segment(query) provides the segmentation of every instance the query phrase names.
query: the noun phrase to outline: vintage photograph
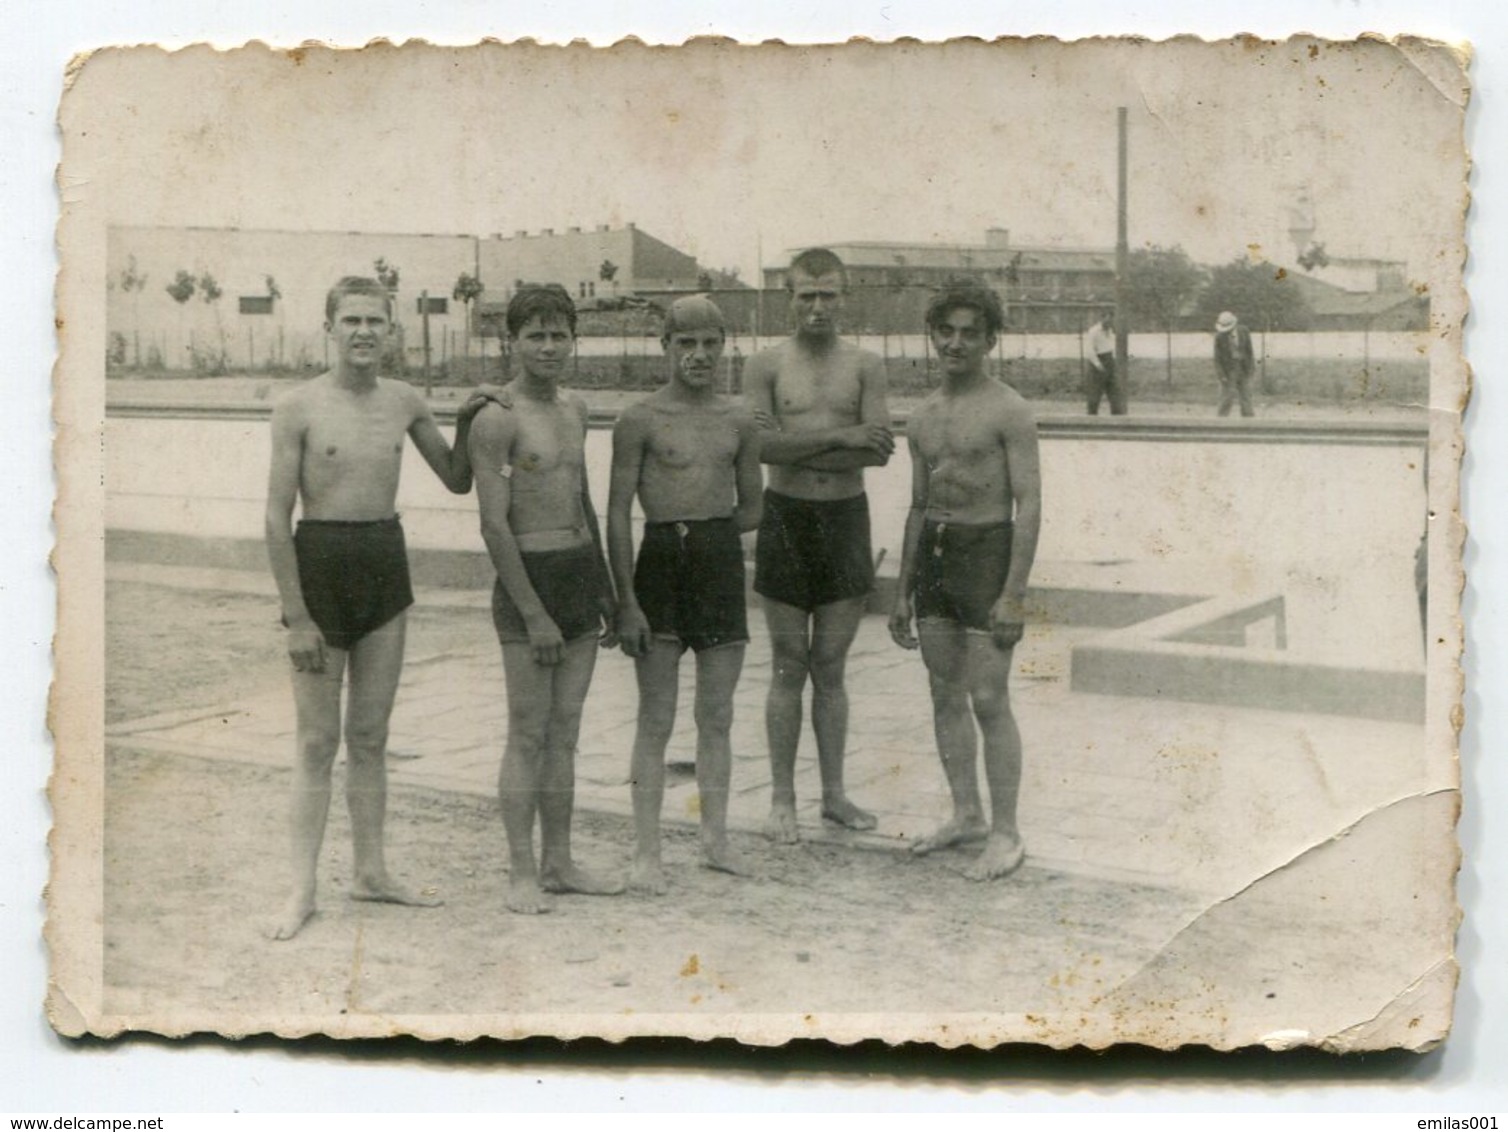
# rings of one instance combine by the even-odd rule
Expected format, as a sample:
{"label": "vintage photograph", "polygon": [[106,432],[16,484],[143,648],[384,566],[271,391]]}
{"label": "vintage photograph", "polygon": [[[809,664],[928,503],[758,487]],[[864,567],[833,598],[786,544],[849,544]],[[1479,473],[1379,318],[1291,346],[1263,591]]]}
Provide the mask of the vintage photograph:
{"label": "vintage photograph", "polygon": [[1434,41],[1245,39],[782,44],[395,46],[98,51],[76,61],[63,97],[57,415],[59,618],[49,1019],[63,1033],[636,1037],[859,1041],[1428,1050],[1448,1037],[1456,980],[1461,436],[1468,56]]}

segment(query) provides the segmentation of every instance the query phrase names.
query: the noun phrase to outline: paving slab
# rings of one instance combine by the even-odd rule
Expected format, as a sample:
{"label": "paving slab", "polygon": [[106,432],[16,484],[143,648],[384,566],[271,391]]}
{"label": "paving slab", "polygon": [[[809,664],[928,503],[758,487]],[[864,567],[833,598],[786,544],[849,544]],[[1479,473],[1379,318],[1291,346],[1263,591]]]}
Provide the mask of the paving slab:
{"label": "paving slab", "polygon": [[[1034,864],[1095,876],[1225,896],[1342,831],[1372,809],[1411,793],[1450,785],[1429,782],[1422,730],[1418,725],[1072,692],[1067,679],[1069,649],[1090,628],[1032,627],[1017,653],[1011,692],[1026,749],[1019,819]],[[949,816],[950,802],[933,740],[930,697],[921,659],[892,645],[882,617],[864,619],[848,667],[851,721],[846,776],[855,801],[878,814],[878,830],[860,835],[821,822],[814,741],[808,724],[797,756],[798,815],[803,837],[898,851]],[[507,728],[504,677],[497,649],[480,647],[412,657],[406,666],[392,721],[390,772],[395,783],[491,797]],[[139,748],[279,767],[290,766],[294,743],[293,703],[285,682],[279,680],[202,711],[176,712],[111,724],[107,738]],[[637,711],[631,663],[616,653],[601,655],[579,738],[577,809],[629,815],[628,767]],[[767,815],[770,783],[763,724],[771,650],[761,619],[750,617],[751,645],[735,701],[733,784],[728,821],[735,831],[756,833]],[[164,584],[235,588],[237,572],[150,571],[111,562],[106,576]],[[681,711],[666,754],[672,764],[694,760],[695,730],[691,717],[694,665],[682,664]],[[694,779],[688,774],[668,775],[664,821],[694,825],[697,815]],[[447,590],[419,595],[421,601],[485,612],[486,593]]]}

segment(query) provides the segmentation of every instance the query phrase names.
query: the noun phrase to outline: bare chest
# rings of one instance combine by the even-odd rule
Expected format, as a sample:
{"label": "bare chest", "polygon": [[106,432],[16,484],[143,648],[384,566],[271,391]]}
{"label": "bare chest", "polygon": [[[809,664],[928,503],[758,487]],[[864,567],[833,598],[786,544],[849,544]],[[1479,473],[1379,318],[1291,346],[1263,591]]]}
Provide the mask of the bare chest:
{"label": "bare chest", "polygon": [[857,359],[837,358],[827,364],[816,364],[806,359],[794,357],[785,360],[774,380],[773,394],[776,412],[787,424],[794,420],[809,420],[813,427],[822,427],[830,423],[854,423],[860,419],[862,388]]}
{"label": "bare chest", "polygon": [[579,415],[567,406],[557,405],[545,407],[531,407],[518,410],[518,426],[511,455],[514,473],[545,475],[562,469],[579,467],[584,457],[584,427]]}
{"label": "bare chest", "polygon": [[305,469],[329,476],[352,474],[380,474],[398,468],[409,422],[404,415],[384,405],[356,408],[347,405],[329,406],[312,415],[305,436]]}
{"label": "bare chest", "polygon": [[728,417],[699,414],[657,414],[650,422],[646,440],[647,452],[654,465],[669,471],[697,468],[708,469],[730,466],[735,462],[739,441],[737,431]]}
{"label": "bare chest", "polygon": [[976,415],[955,412],[931,417],[915,425],[918,448],[933,472],[952,467],[969,467],[1004,462],[1005,451],[1000,432],[990,421],[981,421]]}

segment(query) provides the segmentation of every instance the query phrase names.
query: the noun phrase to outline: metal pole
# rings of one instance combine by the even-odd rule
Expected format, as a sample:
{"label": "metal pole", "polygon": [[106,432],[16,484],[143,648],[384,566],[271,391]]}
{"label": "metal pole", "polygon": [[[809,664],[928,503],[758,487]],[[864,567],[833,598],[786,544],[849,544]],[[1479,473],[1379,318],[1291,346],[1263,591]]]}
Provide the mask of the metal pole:
{"label": "metal pole", "polygon": [[1118,132],[1117,231],[1116,260],[1116,311],[1115,316],[1116,338],[1116,382],[1122,394],[1117,405],[1117,400],[1112,394],[1112,414],[1123,415],[1126,411],[1126,397],[1128,386],[1127,278],[1129,262],[1128,227],[1128,142],[1127,107],[1120,107],[1117,112]]}

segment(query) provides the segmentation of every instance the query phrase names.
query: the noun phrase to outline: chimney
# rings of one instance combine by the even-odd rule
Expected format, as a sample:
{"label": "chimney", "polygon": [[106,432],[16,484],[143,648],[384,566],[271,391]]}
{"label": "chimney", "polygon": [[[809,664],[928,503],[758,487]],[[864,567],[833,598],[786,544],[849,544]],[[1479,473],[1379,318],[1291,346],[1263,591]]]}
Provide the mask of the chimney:
{"label": "chimney", "polygon": [[1007,228],[991,226],[986,231],[986,246],[990,248],[997,248],[1004,249],[1010,247],[1010,232]]}
{"label": "chimney", "polygon": [[514,238],[519,239],[525,239],[528,235],[527,231],[521,229],[516,231],[515,229]]}
{"label": "chimney", "polygon": [[553,228],[545,228],[540,230],[540,235],[548,237],[554,235],[554,231]]}
{"label": "chimney", "polygon": [[573,234],[580,234],[582,230],[580,226],[572,226],[567,229],[568,233]]}
{"label": "chimney", "polygon": [[606,232],[610,231],[610,225],[606,224],[599,224],[595,227],[597,232]]}
{"label": "chimney", "polygon": [[636,229],[636,225],[635,222],[626,222],[624,226],[626,230],[632,231]]}

